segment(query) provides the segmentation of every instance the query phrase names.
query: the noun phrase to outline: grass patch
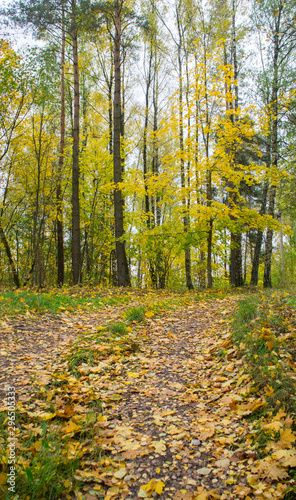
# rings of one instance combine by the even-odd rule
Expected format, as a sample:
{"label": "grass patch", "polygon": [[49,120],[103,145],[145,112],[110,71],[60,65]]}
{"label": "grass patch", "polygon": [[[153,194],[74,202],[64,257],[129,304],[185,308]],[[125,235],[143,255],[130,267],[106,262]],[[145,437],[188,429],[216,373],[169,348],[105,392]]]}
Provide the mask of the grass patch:
{"label": "grass patch", "polygon": [[127,321],[131,322],[135,322],[140,323],[144,321],[145,317],[145,308],[144,306],[140,306],[138,307],[133,307],[127,310],[125,314],[125,317]]}
{"label": "grass patch", "polygon": [[119,336],[126,335],[127,333],[127,328],[126,324],[122,322],[118,322],[110,325],[110,331],[112,335],[116,337]]}
{"label": "grass patch", "polygon": [[115,306],[124,303],[128,303],[132,298],[132,294],[123,294],[118,292],[115,294],[113,290],[91,289],[82,287],[81,289],[73,288],[52,289],[40,291],[24,289],[16,290],[2,290],[0,293],[0,315],[7,315],[11,316],[28,313],[39,314],[51,313],[52,314],[59,314],[67,311],[71,313],[96,310],[106,306]]}
{"label": "grass patch", "polygon": [[254,380],[259,389],[265,391],[268,403],[266,409],[275,412],[282,406],[290,413],[296,414],[296,403],[295,392],[296,373],[293,374],[296,351],[295,343],[296,337],[296,311],[291,305],[291,297],[279,292],[277,293],[262,293],[244,298],[239,303],[233,323],[233,331],[232,340],[238,347],[241,355],[249,366]]}
{"label": "grass patch", "polygon": [[[0,494],[3,499],[19,498],[37,500],[45,499],[54,500],[64,498],[67,492],[75,488],[79,488],[80,482],[73,479],[70,482],[68,477],[73,478],[79,463],[79,454],[72,458],[69,454],[69,449],[70,443],[69,439],[62,440],[60,435],[57,431],[56,426],[51,423],[47,423],[37,418],[28,417],[25,411],[20,412],[16,412],[16,420],[18,427],[17,438],[21,446],[17,448],[17,457],[15,490],[14,494],[8,490],[7,485],[0,486]],[[0,463],[1,467],[1,472],[4,477],[8,473],[8,469],[5,450],[3,448],[1,455]],[[0,420],[3,425],[1,435],[7,439],[5,424],[7,417],[6,412],[1,412],[0,416]]]}
{"label": "grass patch", "polygon": [[68,365],[68,369],[70,373],[76,376],[80,375],[79,374],[78,369],[83,363],[89,366],[93,366],[94,362],[94,351],[90,348],[80,346],[76,344],[73,349],[71,353],[67,357]]}

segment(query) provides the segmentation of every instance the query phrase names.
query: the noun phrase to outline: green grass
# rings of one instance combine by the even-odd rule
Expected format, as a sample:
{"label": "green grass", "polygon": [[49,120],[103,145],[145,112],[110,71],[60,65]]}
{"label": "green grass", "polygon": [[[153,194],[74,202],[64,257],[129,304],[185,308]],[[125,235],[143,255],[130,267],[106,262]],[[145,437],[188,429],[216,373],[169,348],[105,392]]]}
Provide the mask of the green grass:
{"label": "green grass", "polygon": [[291,296],[288,300],[286,294],[268,292],[247,297],[239,302],[232,326],[233,331],[232,340],[239,348],[240,354],[249,367],[252,377],[259,389],[271,388],[267,399],[268,403],[265,411],[271,410],[276,412],[281,405],[290,413],[296,414],[295,381],[290,377],[291,365],[296,355],[295,340],[296,315],[291,306]]}
{"label": "green grass", "polygon": [[138,307],[133,307],[129,309],[125,312],[125,317],[127,321],[131,322],[135,322],[140,323],[144,321],[145,317],[145,308],[144,306],[140,306]]}
{"label": "green grass", "polygon": [[94,362],[94,351],[89,347],[82,347],[77,343],[72,350],[72,351],[67,357],[68,364],[68,368],[69,372],[77,377],[79,376],[78,368],[83,364],[85,364],[89,366],[93,366]]}
{"label": "green grass", "polygon": [[127,334],[127,328],[126,324],[122,322],[117,322],[119,323],[115,323],[111,324],[109,328],[111,333],[114,337],[125,335]]}
{"label": "green grass", "polygon": [[131,295],[121,295],[118,291],[118,295],[110,296],[107,291],[97,290],[91,290],[82,288],[78,290],[69,288],[63,289],[51,289],[47,291],[21,290],[3,290],[0,293],[0,315],[11,315],[24,314],[28,312],[35,314],[42,314],[46,313],[59,314],[68,311],[72,313],[87,310],[92,310],[99,309],[106,306],[115,306],[121,303],[128,303],[131,299]]}
{"label": "green grass", "polygon": [[[22,425],[22,430],[18,437],[21,438],[21,449],[17,449],[18,462],[16,473],[15,493],[9,492],[6,486],[0,486],[0,497],[4,500],[9,500],[13,498],[21,499],[36,500],[46,499],[51,500],[58,500],[64,497],[70,487],[66,481],[74,476],[79,463],[79,457],[70,458],[67,456],[68,444],[67,440],[61,441],[60,437],[55,431],[53,425],[37,419],[29,425],[29,418],[23,413],[16,412],[16,421],[18,426]],[[7,417],[6,412],[0,412],[0,419],[2,430],[1,435],[7,439],[7,435],[5,422]],[[4,474],[8,472],[4,459],[5,453],[4,448],[1,452],[0,466]],[[79,486],[79,482],[74,480],[75,486]],[[74,486],[72,480],[71,490]]]}

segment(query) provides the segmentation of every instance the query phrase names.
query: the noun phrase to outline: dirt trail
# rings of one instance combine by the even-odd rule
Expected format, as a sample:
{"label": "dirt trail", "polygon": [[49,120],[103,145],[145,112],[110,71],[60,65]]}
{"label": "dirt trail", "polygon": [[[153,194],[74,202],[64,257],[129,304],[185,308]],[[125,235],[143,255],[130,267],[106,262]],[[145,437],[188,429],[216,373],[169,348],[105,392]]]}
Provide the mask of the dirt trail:
{"label": "dirt trail", "polygon": [[[155,498],[179,500],[281,499],[284,491],[280,483],[266,478],[261,482],[256,453],[246,438],[249,434],[248,424],[238,406],[249,394],[251,383],[249,374],[244,373],[242,361],[230,341],[231,332],[227,324],[227,316],[232,314],[236,298],[209,300],[173,313],[168,313],[133,325],[140,345],[140,351],[124,356],[119,353],[114,344],[105,344],[108,353],[104,359],[104,349],[99,344],[98,327],[123,319],[127,305],[107,308],[95,313],[80,315],[62,314],[59,318],[47,316],[31,323],[26,320],[7,323],[0,348],[11,355],[3,357],[1,366],[6,368],[6,384],[9,374],[17,387],[19,399],[26,402],[33,388],[28,378],[37,371],[37,377],[49,375],[42,385],[50,385],[50,376],[59,365],[59,356],[66,353],[73,340],[85,331],[97,333],[89,338],[89,349],[97,348],[101,359],[90,367],[86,364],[79,367],[81,377],[71,377],[64,396],[61,389],[55,389],[56,412],[59,416],[64,413],[66,421],[60,425],[64,437],[70,425],[78,435],[68,442],[76,450],[83,449],[83,442],[79,443],[79,418],[86,418],[88,401],[86,394],[93,394],[103,402],[103,416],[91,408],[92,438],[82,453],[80,464],[74,475],[76,481],[81,481],[81,490],[69,493],[66,498],[85,500],[130,500],[144,498],[151,500]],[[87,460],[87,453],[102,448],[101,459]],[[43,401],[33,403],[43,409]],[[139,304],[129,302],[128,307]],[[61,371],[66,364],[60,366]]]}
{"label": "dirt trail", "polygon": [[[109,438],[103,442],[103,447],[110,450],[117,460],[124,460],[127,472],[125,479],[129,493],[121,496],[130,499],[158,497],[157,486],[165,485],[161,498],[184,499],[193,499],[198,492],[212,491],[212,495],[203,498],[244,498],[251,490],[246,484],[246,474],[256,457],[248,450],[240,450],[240,442],[247,431],[245,423],[232,411],[231,406],[239,390],[237,383],[241,368],[227,358],[224,362],[212,355],[223,342],[220,329],[224,322],[220,312],[233,307],[233,301],[211,301],[207,306],[190,307],[171,316],[149,322],[148,332],[147,354],[134,359],[126,365],[125,373],[117,374],[114,388],[122,399],[116,406],[107,404],[106,415],[114,428],[109,430]],[[228,333],[223,333],[227,343]]]}

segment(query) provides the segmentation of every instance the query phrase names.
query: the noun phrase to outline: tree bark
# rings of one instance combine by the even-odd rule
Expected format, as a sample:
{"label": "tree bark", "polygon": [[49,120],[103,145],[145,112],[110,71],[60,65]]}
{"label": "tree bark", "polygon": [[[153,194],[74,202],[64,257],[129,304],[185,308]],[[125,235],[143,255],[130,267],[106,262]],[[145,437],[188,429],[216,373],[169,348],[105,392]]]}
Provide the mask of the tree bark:
{"label": "tree bark", "polygon": [[[258,279],[259,265],[261,248],[263,237],[263,232],[260,230],[258,230],[257,235],[252,264],[251,277],[250,284],[254,286],[258,286]],[[268,189],[268,183],[267,181],[264,183],[260,213],[261,216],[266,213],[266,209]]]}
{"label": "tree bark", "polygon": [[[230,283],[236,287],[240,287],[243,285],[242,262],[242,237],[239,227],[236,232],[231,232],[230,264]],[[232,124],[235,125],[238,107],[238,88],[237,81],[238,77],[237,54],[236,26],[235,23],[235,0],[232,0],[232,59],[234,74],[234,107],[235,113],[231,115]],[[236,207],[237,202],[237,197],[235,193],[233,184],[229,181],[230,193],[230,206]],[[238,161],[237,156],[237,151],[234,151],[234,170],[237,170]],[[231,220],[236,220],[233,216]],[[235,144],[234,148],[236,148]]]}
{"label": "tree bark", "polygon": [[150,208],[148,188],[147,182],[148,176],[147,151],[147,133],[148,129],[149,107],[149,92],[152,80],[151,76],[152,64],[152,56],[153,58],[152,46],[151,46],[149,58],[149,65],[147,79],[146,83],[145,102],[145,117],[144,122],[143,145],[143,170],[145,193],[144,202],[144,206],[146,217],[146,221],[147,227],[149,230],[151,223]]}
{"label": "tree bark", "polygon": [[62,6],[62,37],[61,60],[61,96],[60,100],[61,104],[60,127],[60,144],[57,183],[56,193],[57,213],[56,222],[57,220],[57,280],[58,286],[63,286],[64,282],[64,239],[62,203],[62,179],[64,163],[65,128],[65,38],[64,15],[64,3]]}
{"label": "tree bark", "polygon": [[114,117],[113,122],[114,126],[113,137],[113,159],[114,181],[115,185],[114,198],[115,233],[116,243],[117,268],[118,276],[118,286],[123,287],[130,286],[130,280],[128,264],[126,256],[125,245],[123,238],[125,233],[124,229],[123,208],[123,202],[122,191],[118,184],[122,182],[122,169],[121,146],[121,122],[122,118],[121,113],[121,58],[120,54],[121,48],[121,14],[119,0],[115,0],[115,26],[114,49]]}
{"label": "tree bark", "polygon": [[[274,34],[273,71],[272,91],[271,102],[271,166],[276,172],[278,164],[278,83],[278,67],[279,45],[279,37],[281,13],[284,4],[282,3],[279,7],[279,11],[276,17]],[[266,236],[265,255],[264,278],[263,284],[264,288],[272,288],[271,271],[272,249],[273,230],[268,227]],[[274,212],[276,193],[276,186],[271,183],[269,194],[268,214],[274,219]]]}
{"label": "tree bark", "polygon": [[73,137],[72,160],[72,250],[72,264],[73,284],[76,285],[80,283],[81,275],[81,256],[80,213],[79,190],[79,178],[80,174],[79,167],[79,118],[80,108],[79,85],[78,47],[77,38],[76,11],[76,0],[72,0],[72,27],[71,34],[72,40],[73,58],[74,80],[74,103],[73,126]]}
{"label": "tree bark", "polygon": [[[189,228],[189,215],[186,201],[186,197],[185,190],[186,186],[184,158],[184,139],[183,116],[183,81],[182,70],[181,47],[182,40],[181,39],[181,33],[179,24],[179,20],[177,17],[178,23],[179,35],[178,56],[179,78],[179,134],[180,156],[180,170],[181,184],[182,194],[183,216],[183,222],[185,237],[187,236]],[[185,241],[185,265],[186,285],[189,290],[193,290],[193,286],[191,274],[191,265],[190,248],[189,244]]]}
{"label": "tree bark", "polygon": [[15,266],[14,259],[13,259],[9,244],[3,229],[1,225],[0,226],[0,238],[3,244],[11,269],[13,276],[14,282],[17,288],[20,288],[21,286],[19,278],[18,272]]}

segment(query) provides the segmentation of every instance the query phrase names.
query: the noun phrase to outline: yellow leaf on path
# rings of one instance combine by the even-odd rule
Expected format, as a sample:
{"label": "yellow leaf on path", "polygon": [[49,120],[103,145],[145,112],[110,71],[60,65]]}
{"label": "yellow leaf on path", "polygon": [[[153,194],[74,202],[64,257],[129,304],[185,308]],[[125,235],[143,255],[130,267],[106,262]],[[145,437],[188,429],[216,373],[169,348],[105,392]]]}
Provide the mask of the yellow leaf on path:
{"label": "yellow leaf on path", "polygon": [[296,451],[292,450],[285,450],[281,449],[283,450],[276,450],[276,451],[272,453],[271,457],[276,460],[276,459],[280,460],[284,460],[288,459],[292,457],[296,457]]}
{"label": "yellow leaf on path", "polygon": [[109,488],[105,497],[105,500],[109,500],[113,499],[119,495],[120,491],[119,487],[118,486],[114,486],[110,488]]}
{"label": "yellow leaf on path", "polygon": [[291,429],[285,429],[285,430],[280,432],[280,441],[283,441],[287,443],[293,443],[296,441],[296,437],[295,436],[292,432]]}
{"label": "yellow leaf on path", "polygon": [[133,378],[137,378],[141,375],[139,373],[133,372],[127,372],[128,377]]}
{"label": "yellow leaf on path", "polygon": [[150,444],[153,445],[155,449],[155,453],[161,453],[165,451],[166,449],[166,445],[163,439],[159,441],[154,441]]}
{"label": "yellow leaf on path", "polygon": [[220,499],[220,495],[218,494],[217,490],[213,490],[206,492],[206,491],[199,493],[195,498],[194,496],[194,500],[213,500]]}
{"label": "yellow leaf on path", "polygon": [[273,464],[266,472],[265,476],[270,479],[276,481],[280,479],[284,479],[290,476],[289,475],[289,474],[275,464]]}
{"label": "yellow leaf on path", "polygon": [[162,481],[157,481],[157,484],[156,484],[154,489],[156,493],[158,493],[160,496],[162,493],[163,489],[165,485]]}
{"label": "yellow leaf on path", "polygon": [[118,479],[121,479],[126,475],[127,471],[125,468],[120,468],[119,470],[114,473],[114,477]]}
{"label": "yellow leaf on path", "polygon": [[203,427],[199,433],[199,439],[202,441],[204,441],[215,434],[216,428],[215,430],[215,425],[210,423]]}
{"label": "yellow leaf on path", "polygon": [[139,488],[149,493],[152,492],[157,492],[160,496],[162,492],[165,485],[162,481],[153,478],[145,485],[143,485]]}
{"label": "yellow leaf on path", "polygon": [[280,464],[283,465],[285,467],[292,467],[290,468],[296,467],[296,456],[292,457],[290,457]]}

